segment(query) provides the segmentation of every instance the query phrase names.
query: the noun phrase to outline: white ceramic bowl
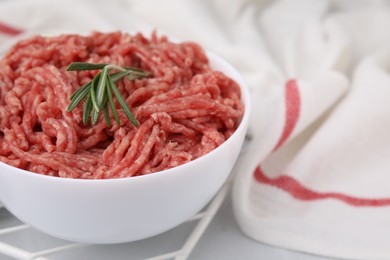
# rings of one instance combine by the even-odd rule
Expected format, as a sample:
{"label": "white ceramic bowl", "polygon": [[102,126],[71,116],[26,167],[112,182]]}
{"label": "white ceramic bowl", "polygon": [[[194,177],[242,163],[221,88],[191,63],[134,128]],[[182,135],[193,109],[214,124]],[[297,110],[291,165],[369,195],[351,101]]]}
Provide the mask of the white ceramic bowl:
{"label": "white ceramic bowl", "polygon": [[249,119],[250,101],[248,89],[240,76],[234,68],[225,61],[212,53],[208,53],[211,65],[215,69],[222,71],[234,79],[240,85],[245,109],[243,119],[235,133],[224,143],[219,147],[205,156],[175,168],[143,176],[119,179],[95,180],[66,179],[33,173],[0,163],[0,199],[6,208],[19,219],[41,231],[59,238],[80,242],[105,244],[127,242],[138,240],[159,234],[180,224],[202,209],[214,196],[226,180],[237,158],[245,136]]}

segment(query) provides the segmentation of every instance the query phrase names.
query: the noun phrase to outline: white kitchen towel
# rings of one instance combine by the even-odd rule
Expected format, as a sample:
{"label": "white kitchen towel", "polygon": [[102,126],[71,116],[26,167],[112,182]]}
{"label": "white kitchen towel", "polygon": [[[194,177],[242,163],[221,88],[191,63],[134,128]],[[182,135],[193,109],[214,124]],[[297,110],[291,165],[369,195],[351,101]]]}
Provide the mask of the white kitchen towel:
{"label": "white kitchen towel", "polygon": [[250,87],[253,101],[248,148],[239,161],[232,194],[236,218],[243,231],[254,239],[283,247],[329,256],[352,258],[390,258],[390,251],[387,246],[390,208],[386,186],[388,178],[386,170],[390,165],[386,160],[390,139],[386,138],[390,130],[390,111],[386,106],[388,81],[386,70],[387,53],[370,54],[390,42],[390,8],[385,1],[365,1],[291,0],[269,1],[176,0],[154,1],[150,0],[82,1],[17,0],[0,3],[0,51],[4,52],[15,41],[35,34],[86,33],[92,30],[107,31],[120,30],[149,33],[154,29],[177,39],[196,41],[227,59],[239,70]]}
{"label": "white kitchen towel", "polygon": [[[390,259],[390,250],[388,243],[390,236],[390,199],[389,178],[390,162],[387,158],[390,154],[390,56],[388,52],[380,50],[390,43],[390,34],[386,28],[390,25],[390,8],[383,3],[376,2],[371,6],[348,8],[338,12],[329,8],[321,16],[324,25],[331,23],[336,24],[350,43],[347,47],[345,53],[349,57],[347,66],[338,68],[351,79],[351,86],[345,98],[335,107],[303,131],[297,127],[305,114],[318,104],[304,105],[305,95],[302,91],[303,82],[297,81],[297,93],[291,97],[286,95],[285,106],[284,127],[278,141],[273,141],[278,149],[265,154],[260,145],[260,141],[249,148],[239,170],[233,190],[233,198],[237,220],[244,232],[255,239],[278,246],[327,256],[357,259]],[[287,0],[274,5],[267,10],[274,16],[286,12]],[[264,131],[258,131],[258,139],[265,138]],[[264,14],[261,25],[266,25],[268,15]],[[305,59],[304,55],[296,55],[294,59]],[[313,34],[304,40],[306,43],[312,40]],[[328,40],[333,36],[328,33],[323,37]],[[279,145],[286,140],[291,142]],[[312,26],[307,21],[306,26]],[[278,34],[278,39],[284,38]],[[290,8],[289,16],[293,13]]]}

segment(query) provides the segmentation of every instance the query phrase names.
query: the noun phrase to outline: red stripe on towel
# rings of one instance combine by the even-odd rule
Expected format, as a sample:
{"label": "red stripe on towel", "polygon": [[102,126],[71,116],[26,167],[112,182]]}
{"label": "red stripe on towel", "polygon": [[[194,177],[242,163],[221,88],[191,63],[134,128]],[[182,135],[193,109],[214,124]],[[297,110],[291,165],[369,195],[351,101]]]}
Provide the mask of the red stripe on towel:
{"label": "red stripe on towel", "polygon": [[9,25],[3,22],[0,22],[0,33],[5,34],[11,36],[15,36],[22,33],[24,31],[20,29]]}
{"label": "red stripe on towel", "polygon": [[285,142],[290,136],[299,118],[300,114],[301,99],[300,98],[298,87],[296,80],[288,80],[286,83],[285,98],[286,108],[285,123],[283,132],[278,142],[273,150],[276,150],[285,143]]}
{"label": "red stripe on towel", "polygon": [[341,201],[353,206],[364,207],[390,206],[390,198],[364,198],[356,197],[340,193],[332,192],[320,192],[316,191],[304,186],[298,181],[291,176],[283,175],[273,178],[266,176],[260,167],[257,167],[254,172],[254,176],[257,181],[263,184],[266,184],[280,189],[287,192],[295,198],[300,200],[309,201],[325,199],[333,199]]}

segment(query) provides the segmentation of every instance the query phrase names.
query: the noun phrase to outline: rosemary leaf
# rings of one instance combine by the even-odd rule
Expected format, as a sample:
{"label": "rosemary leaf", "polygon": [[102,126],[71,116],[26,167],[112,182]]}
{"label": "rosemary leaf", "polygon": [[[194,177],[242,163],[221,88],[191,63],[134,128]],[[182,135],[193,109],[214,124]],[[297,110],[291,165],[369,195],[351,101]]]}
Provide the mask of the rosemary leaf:
{"label": "rosemary leaf", "polygon": [[128,70],[126,69],[121,67],[114,64],[107,64],[109,65],[105,66],[106,69],[111,70],[116,70],[124,72]]}
{"label": "rosemary leaf", "polygon": [[73,93],[70,98],[72,101],[78,94],[79,96],[79,93],[85,90],[85,89],[90,87],[91,83],[91,82],[88,83],[82,86]]}
{"label": "rosemary leaf", "polygon": [[139,78],[139,76],[133,74],[129,74],[127,77],[129,81],[130,80],[131,81]]}
{"label": "rosemary leaf", "polygon": [[114,83],[118,82],[120,80],[124,78],[122,77],[124,77],[131,74],[131,71],[126,71],[124,72],[120,71],[122,72],[113,73],[109,75],[109,76]]}
{"label": "rosemary leaf", "polygon": [[109,113],[108,106],[104,106],[103,109],[105,120],[107,124],[108,127],[111,127],[111,123]]}
{"label": "rosemary leaf", "polygon": [[99,112],[95,110],[92,110],[91,121],[92,125],[95,125],[97,122],[99,114]]}
{"label": "rosemary leaf", "polygon": [[97,70],[102,69],[109,64],[96,64],[84,62],[73,62],[67,67],[66,71],[74,71],[91,70]]}
{"label": "rosemary leaf", "polygon": [[146,77],[151,76],[151,73],[138,68],[130,67],[125,67],[123,68],[127,70],[127,71],[131,71],[133,73],[131,74],[139,75],[143,77]]}
{"label": "rosemary leaf", "polygon": [[100,78],[97,85],[97,92],[96,96],[97,106],[99,107],[99,111],[103,106],[103,101],[105,97],[106,91],[106,87],[108,83],[107,81],[108,71],[107,66],[102,70]]}
{"label": "rosemary leaf", "polygon": [[118,90],[115,85],[112,81],[110,77],[108,81],[109,81],[110,87],[115,96],[116,97],[124,112],[128,118],[134,126],[138,126],[139,124],[135,117],[134,116],[131,112],[128,106]]}
{"label": "rosemary leaf", "polygon": [[91,97],[90,93],[88,93],[84,107],[83,118],[83,123],[86,125],[88,123],[88,119],[90,115],[92,108]]}
{"label": "rosemary leaf", "polygon": [[91,92],[91,100],[93,105],[94,111],[98,112],[96,113],[100,112],[100,109],[97,103],[96,91],[95,87],[96,88],[101,75],[101,72],[99,72],[93,79],[91,85],[90,94]]}
{"label": "rosemary leaf", "polygon": [[120,120],[114,103],[111,91],[112,91],[110,84],[110,81],[112,81],[111,77],[110,79],[108,79],[107,89],[107,93],[108,103],[111,109],[113,115],[118,125],[120,125]]}
{"label": "rosemary leaf", "polygon": [[108,100],[107,93],[108,92],[110,91],[108,85],[108,80],[106,80],[106,85],[104,92],[105,90],[104,96],[103,94],[102,106],[105,120],[108,127],[111,127],[111,122],[109,114],[109,108],[107,104]]}
{"label": "rosemary leaf", "polygon": [[67,109],[69,112],[73,110],[85,97],[90,91],[91,83],[87,83],[89,84],[86,84],[80,88],[72,95],[70,104],[69,105]]}

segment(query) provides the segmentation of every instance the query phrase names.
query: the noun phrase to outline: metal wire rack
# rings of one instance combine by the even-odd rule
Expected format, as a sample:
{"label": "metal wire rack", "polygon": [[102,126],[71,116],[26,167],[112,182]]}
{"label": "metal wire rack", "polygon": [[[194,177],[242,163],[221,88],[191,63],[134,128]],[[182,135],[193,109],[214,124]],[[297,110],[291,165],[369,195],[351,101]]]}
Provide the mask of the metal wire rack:
{"label": "metal wire rack", "polygon": [[[184,260],[188,258],[225,199],[231,185],[232,177],[231,176],[210,203],[200,212],[178,227],[172,230],[153,238],[120,245],[94,245],[75,243],[54,238],[41,233],[28,225],[21,222],[14,217],[0,204],[0,259],[40,260],[69,259],[73,259],[77,258],[77,253],[83,253],[83,259],[85,259],[85,253],[95,251],[93,259],[96,259],[95,255],[100,255],[104,258],[105,253],[114,252],[119,253],[126,259],[168,260],[166,259]],[[173,235],[179,229],[184,230],[189,234],[185,237]],[[166,243],[166,239],[172,241],[171,237],[176,237],[176,250],[171,243]],[[156,252],[149,249],[158,244],[159,250],[165,250],[166,253]],[[165,242],[167,245],[165,249],[161,249],[161,242]],[[145,248],[148,250],[140,250],[140,248]],[[182,241],[185,241],[183,245]]]}

